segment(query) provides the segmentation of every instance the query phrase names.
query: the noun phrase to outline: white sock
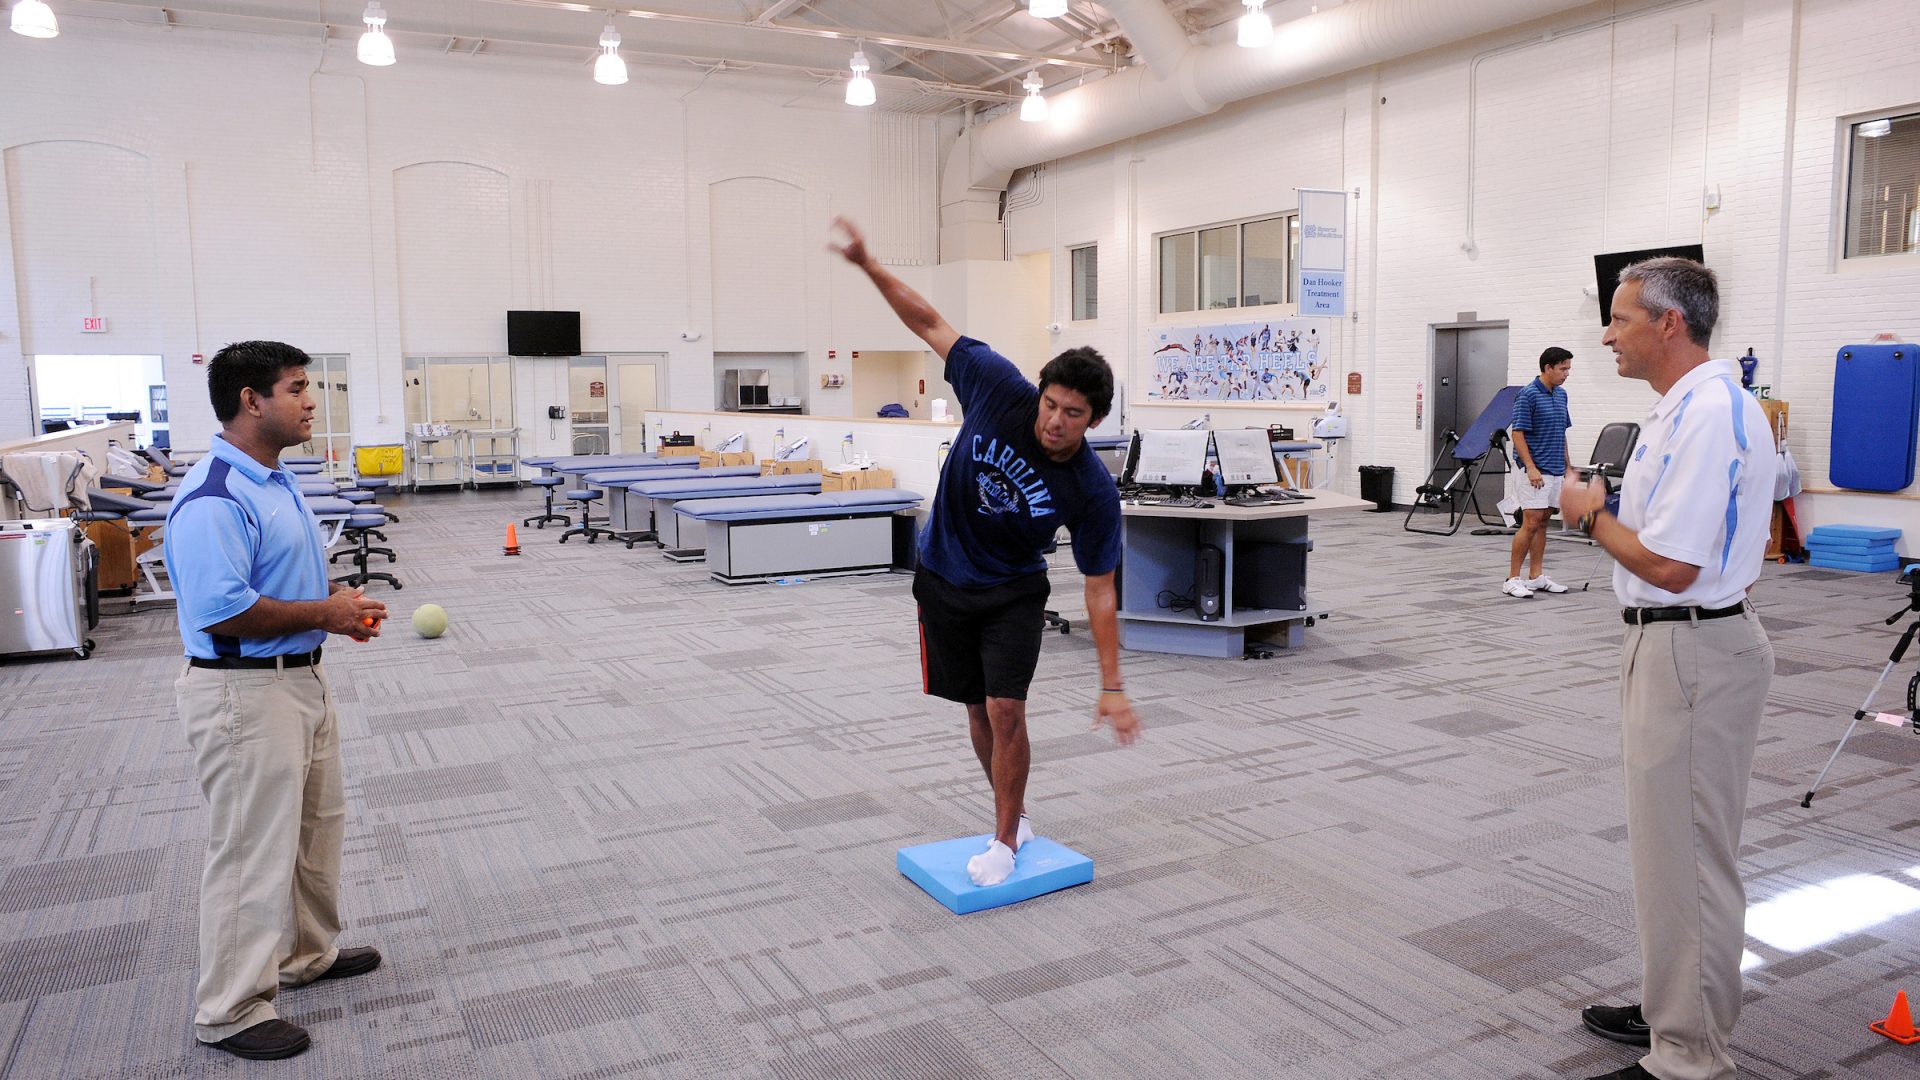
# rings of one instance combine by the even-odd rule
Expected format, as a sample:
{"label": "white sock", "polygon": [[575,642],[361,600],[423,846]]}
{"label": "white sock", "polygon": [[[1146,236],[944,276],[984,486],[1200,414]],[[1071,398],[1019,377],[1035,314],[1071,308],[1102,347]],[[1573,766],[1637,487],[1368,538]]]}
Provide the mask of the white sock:
{"label": "white sock", "polygon": [[977,886],[984,887],[1000,884],[1013,872],[1015,859],[1014,851],[996,839],[990,845],[987,851],[970,859],[967,865],[969,878]]}
{"label": "white sock", "polygon": [[1032,830],[1027,815],[1021,814],[1019,819],[1014,848],[1016,852],[1035,837]]}

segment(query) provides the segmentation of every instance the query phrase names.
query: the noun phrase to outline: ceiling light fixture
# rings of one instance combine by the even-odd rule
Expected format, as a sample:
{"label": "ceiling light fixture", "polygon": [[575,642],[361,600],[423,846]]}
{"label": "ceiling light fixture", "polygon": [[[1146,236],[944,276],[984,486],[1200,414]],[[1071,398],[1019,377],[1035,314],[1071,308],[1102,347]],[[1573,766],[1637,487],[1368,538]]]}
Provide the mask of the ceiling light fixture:
{"label": "ceiling light fixture", "polygon": [[12,10],[10,24],[11,31],[28,37],[44,39],[56,37],[59,32],[56,18],[50,7],[42,0],[18,0]]}
{"label": "ceiling light fixture", "polygon": [[356,53],[358,61],[371,66],[388,66],[395,63],[396,57],[392,41],[384,32],[386,14],[379,0],[371,0],[362,16],[366,29],[358,43]]}
{"label": "ceiling light fixture", "polygon": [[599,39],[600,53],[594,63],[594,81],[606,85],[621,85],[628,81],[627,67],[618,52],[621,39],[609,14],[609,20]]}
{"label": "ceiling light fixture", "polygon": [[859,107],[870,106],[876,102],[876,93],[874,85],[866,73],[871,68],[861,46],[857,43],[856,51],[850,60],[849,67],[853,74],[847,86],[845,97],[846,104]]}
{"label": "ceiling light fixture", "polygon": [[1037,72],[1029,72],[1021,84],[1027,95],[1021,104],[1020,119],[1026,122],[1041,122],[1047,119],[1049,108],[1048,101],[1041,94],[1044,84]]}
{"label": "ceiling light fixture", "polygon": [[1047,19],[1063,17],[1068,13],[1068,0],[1030,0],[1029,7],[1029,13],[1034,17]]}
{"label": "ceiling light fixture", "polygon": [[1269,46],[1273,40],[1273,28],[1270,18],[1262,10],[1264,0],[1243,0],[1249,11],[1238,20],[1237,42],[1240,47],[1249,48],[1259,48]]}

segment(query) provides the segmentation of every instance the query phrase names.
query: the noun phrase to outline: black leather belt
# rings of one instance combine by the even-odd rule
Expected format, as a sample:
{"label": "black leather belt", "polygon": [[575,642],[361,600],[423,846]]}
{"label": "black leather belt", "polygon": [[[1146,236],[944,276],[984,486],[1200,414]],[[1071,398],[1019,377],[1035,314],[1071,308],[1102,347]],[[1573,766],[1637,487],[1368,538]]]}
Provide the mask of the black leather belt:
{"label": "black leather belt", "polygon": [[275,669],[279,667],[307,667],[320,663],[322,651],[320,646],[308,653],[290,654],[265,657],[220,657],[214,658],[188,657],[191,667],[207,669],[240,670]]}
{"label": "black leather belt", "polygon": [[1629,625],[1644,625],[1648,623],[1670,621],[1712,620],[1738,615],[1745,610],[1745,602],[1721,608],[1683,607],[1672,607],[1622,608],[1623,621]]}

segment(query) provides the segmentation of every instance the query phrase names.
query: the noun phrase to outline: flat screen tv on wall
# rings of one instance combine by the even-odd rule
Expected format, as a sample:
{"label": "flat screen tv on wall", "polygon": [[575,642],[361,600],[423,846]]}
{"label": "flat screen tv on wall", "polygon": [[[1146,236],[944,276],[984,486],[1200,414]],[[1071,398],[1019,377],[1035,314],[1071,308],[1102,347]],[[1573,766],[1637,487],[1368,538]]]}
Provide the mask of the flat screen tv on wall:
{"label": "flat screen tv on wall", "polygon": [[1608,325],[1611,320],[1610,312],[1613,295],[1618,286],[1618,274],[1628,266],[1647,259],[1664,256],[1681,257],[1704,263],[1703,247],[1699,243],[1601,254],[1594,256],[1599,297],[1599,312],[1602,325]]}
{"label": "flat screen tv on wall", "polygon": [[576,311],[511,311],[507,313],[508,354],[516,356],[576,356],[581,354],[580,313]]}

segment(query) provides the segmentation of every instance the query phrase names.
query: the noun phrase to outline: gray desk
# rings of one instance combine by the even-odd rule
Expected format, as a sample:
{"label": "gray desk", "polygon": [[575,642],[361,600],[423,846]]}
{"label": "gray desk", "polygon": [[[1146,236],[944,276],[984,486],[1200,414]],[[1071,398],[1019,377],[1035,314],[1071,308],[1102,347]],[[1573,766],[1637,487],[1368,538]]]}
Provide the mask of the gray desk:
{"label": "gray desk", "polygon": [[[1219,503],[1207,509],[1123,504],[1123,552],[1118,615],[1122,647],[1135,650],[1230,658],[1243,656],[1250,631],[1256,640],[1271,639],[1295,648],[1303,641],[1303,626],[1330,612],[1315,605],[1305,591],[1309,520],[1313,514],[1371,509],[1369,502],[1320,489],[1310,501],[1259,507],[1231,507]],[[1194,590],[1196,553],[1202,544],[1212,544],[1223,551],[1223,605],[1220,619],[1203,622],[1195,610],[1175,611],[1159,606],[1156,598],[1164,591],[1186,595]],[[1264,592],[1286,594],[1278,607],[1254,607],[1242,594],[1255,577]]]}

